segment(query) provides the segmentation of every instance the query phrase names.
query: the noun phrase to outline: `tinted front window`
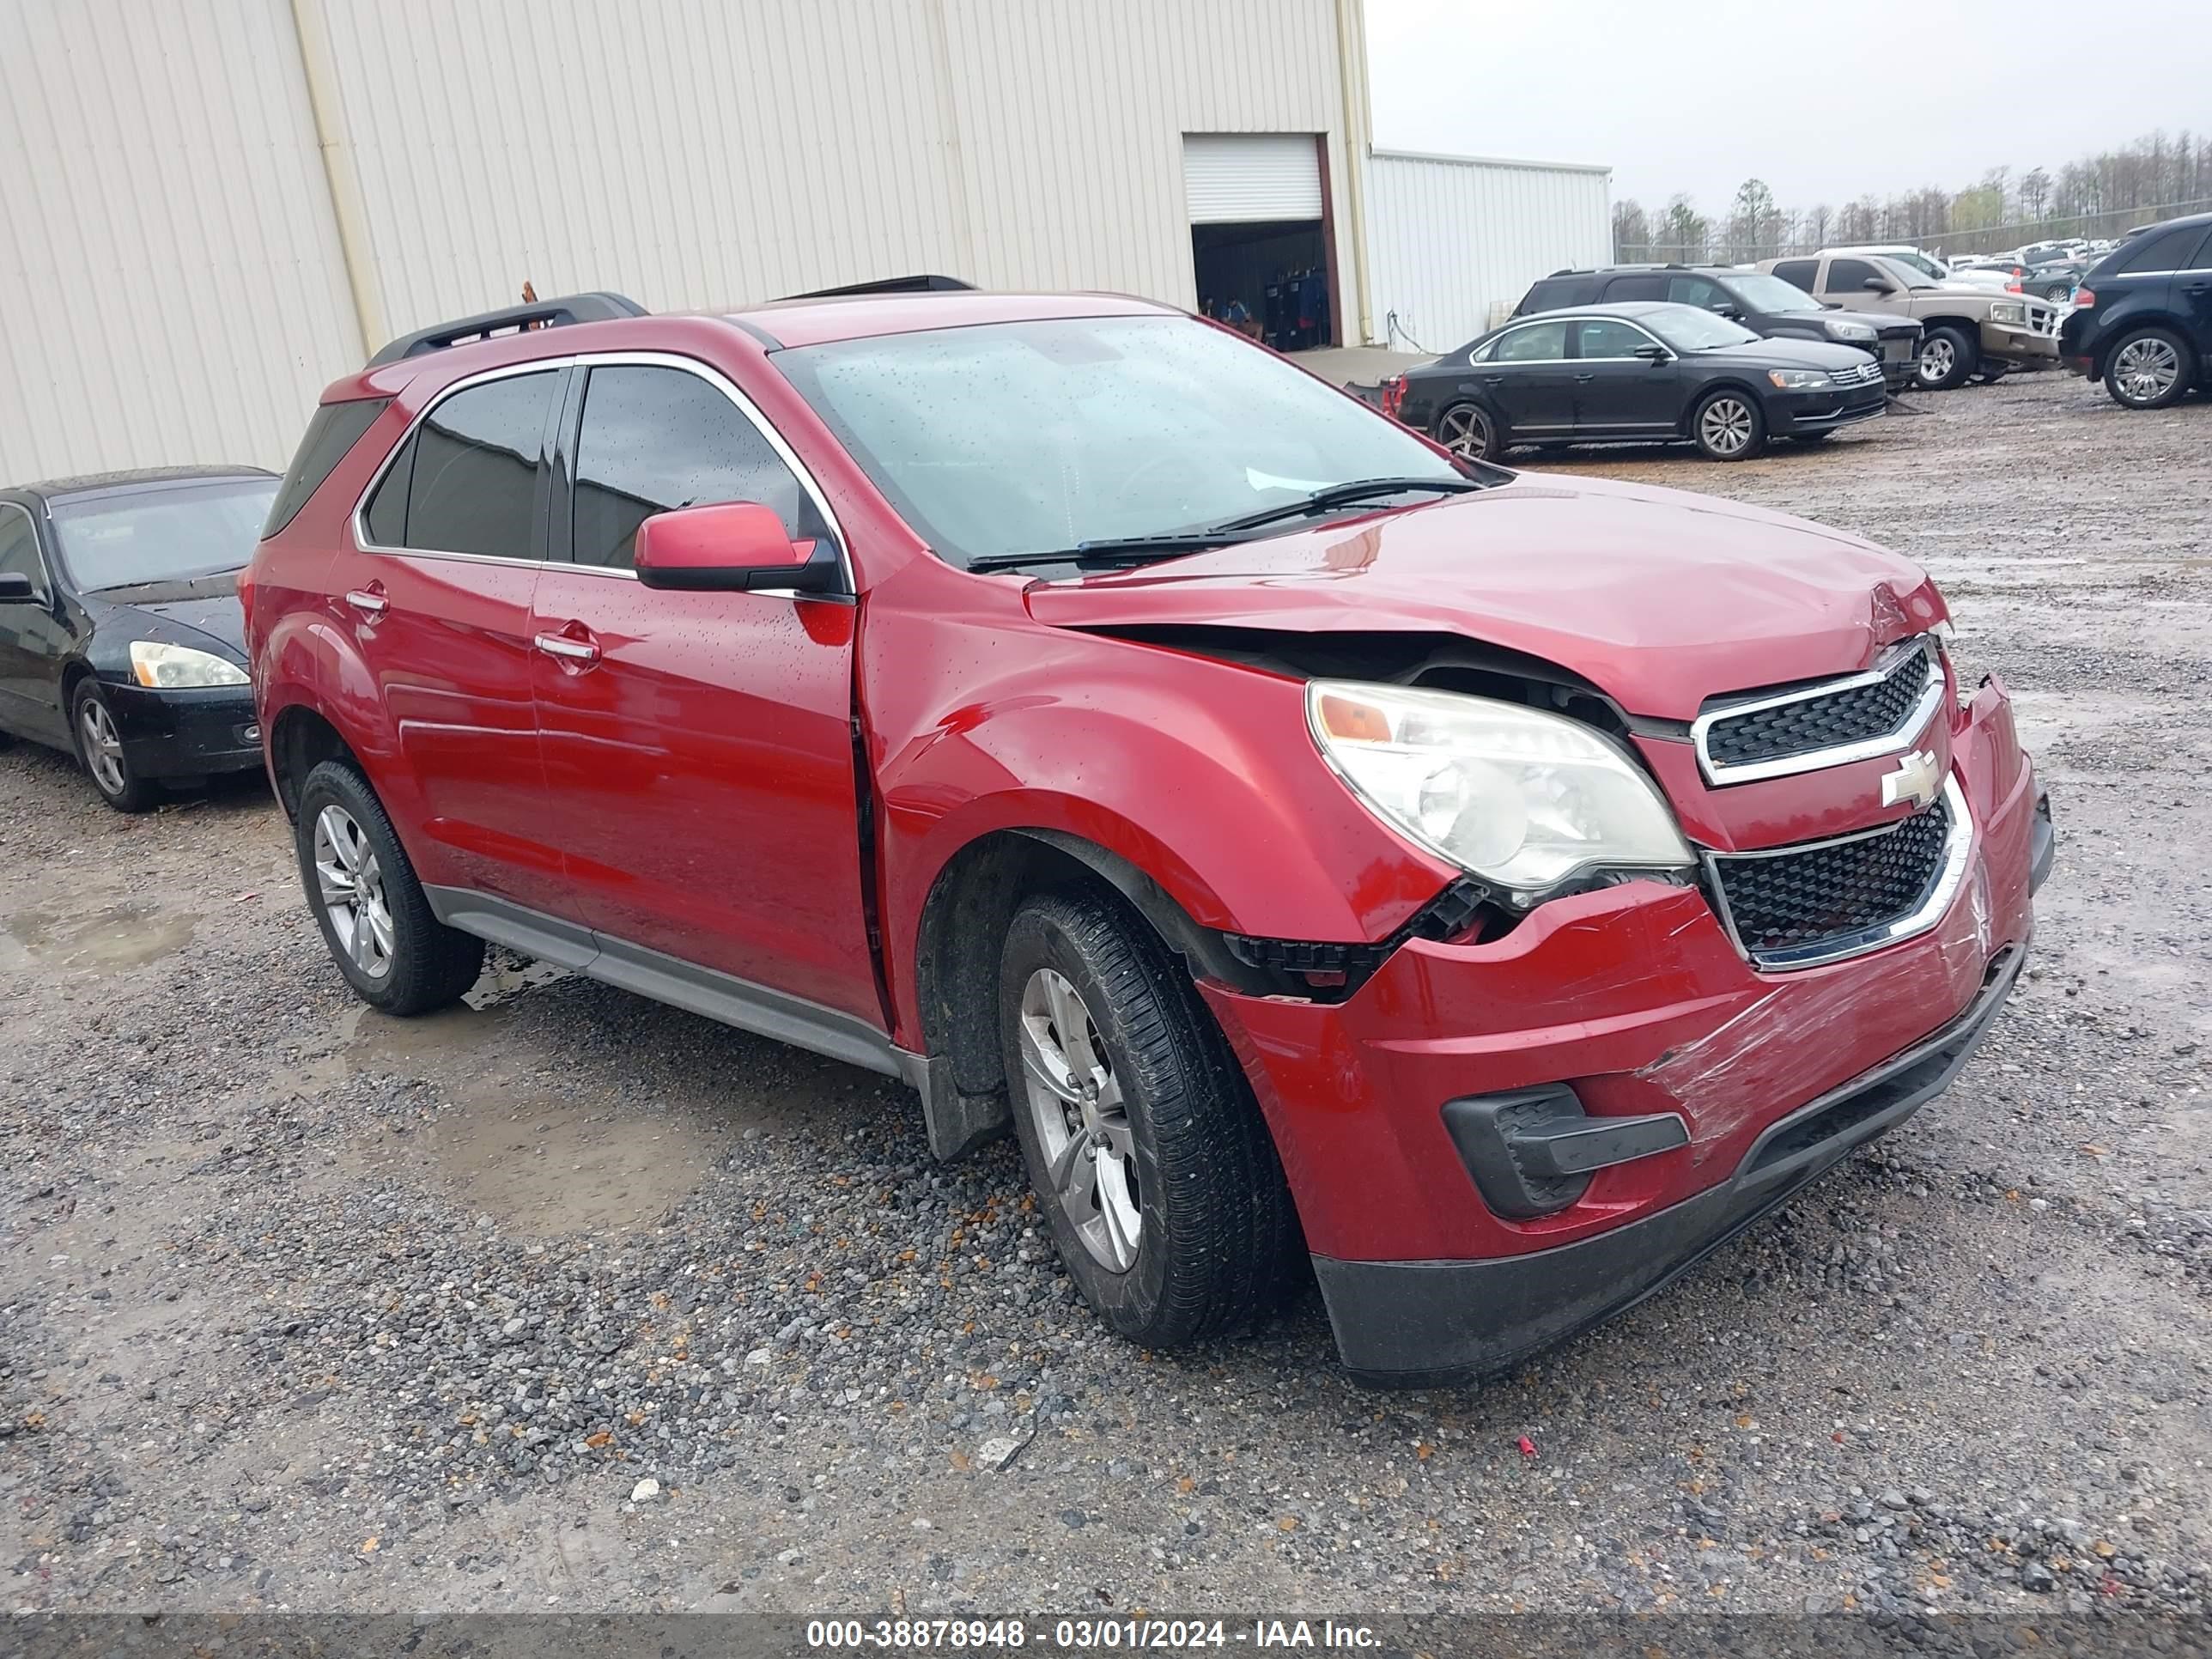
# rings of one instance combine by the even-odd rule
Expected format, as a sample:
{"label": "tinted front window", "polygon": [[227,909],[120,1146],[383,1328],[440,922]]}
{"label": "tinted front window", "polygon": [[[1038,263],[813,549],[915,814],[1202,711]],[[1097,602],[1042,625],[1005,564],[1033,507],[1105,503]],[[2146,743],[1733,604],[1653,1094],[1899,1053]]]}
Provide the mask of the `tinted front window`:
{"label": "tinted front window", "polygon": [[388,398],[325,404],[318,408],[280,484],[261,533],[264,538],[275,535],[289,523],[389,403]]}
{"label": "tinted front window", "polygon": [[1058,551],[1081,541],[1192,531],[1297,499],[1327,485],[1379,477],[1462,477],[1457,469],[1395,422],[1253,344],[1185,318],[1148,315],[1003,323],[853,339],[776,353],[775,362],[939,556],[960,565],[983,555]]}
{"label": "tinted front window", "polygon": [[1651,314],[1646,320],[1668,343],[1680,351],[1695,351],[1756,341],[1760,337],[1733,321],[1685,306]]}
{"label": "tinted front window", "polygon": [[1776,274],[1748,273],[1730,278],[1729,287],[1741,305],[1747,310],[1765,314],[1771,314],[1820,311],[1823,307],[1807,293],[1780,275],[1778,269]]}
{"label": "tinted front window", "polygon": [[1560,323],[1534,325],[1510,331],[1499,337],[1488,361],[1502,362],[1559,360],[1565,357],[1565,324]]}
{"label": "tinted front window", "polygon": [[1810,294],[1814,283],[1818,263],[1815,259],[1784,260],[1776,265],[1771,274],[1783,282]]}
{"label": "tinted front window", "polygon": [[1650,344],[1650,337],[1635,327],[1614,320],[1591,320],[1580,325],[1579,356],[1585,359],[1611,359],[1632,358],[1638,348]]}
{"label": "tinted front window", "polygon": [[42,563],[37,547],[35,528],[27,511],[14,504],[0,502],[0,574],[18,574],[28,578],[35,592],[46,597],[46,586]]}
{"label": "tinted front window", "polygon": [[757,428],[720,389],[694,374],[672,368],[618,365],[591,370],[580,432],[574,500],[574,556],[578,563],[629,568],[634,562],[635,532],[646,516],[682,507],[744,501],[773,507],[793,538],[824,533],[796,477]]}
{"label": "tinted front window", "polygon": [[[535,557],[534,514],[544,434],[559,375],[545,371],[494,380],[453,394],[437,404],[419,426],[413,443],[402,538],[387,545],[511,558]],[[380,529],[388,523],[387,514],[372,513],[372,520]]]}
{"label": "tinted front window", "polygon": [[278,484],[274,477],[212,481],[75,501],[58,500],[50,507],[58,552],[77,588],[86,590],[184,580],[240,568],[249,562]]}
{"label": "tinted front window", "polygon": [[2173,228],[2142,240],[2140,245],[2126,252],[2118,263],[2117,269],[2122,274],[2139,272],[2163,272],[2191,268],[2197,245],[2205,239],[2205,228],[2200,225]]}
{"label": "tinted front window", "polygon": [[1827,290],[1832,293],[1868,293],[1867,283],[1879,279],[1880,275],[1874,265],[1862,259],[1840,258],[1831,262],[1827,279]]}
{"label": "tinted front window", "polygon": [[1717,310],[1730,303],[1728,296],[1714,282],[1701,276],[1677,276],[1669,279],[1668,291],[1664,297],[1669,302],[1692,305],[1707,310]]}

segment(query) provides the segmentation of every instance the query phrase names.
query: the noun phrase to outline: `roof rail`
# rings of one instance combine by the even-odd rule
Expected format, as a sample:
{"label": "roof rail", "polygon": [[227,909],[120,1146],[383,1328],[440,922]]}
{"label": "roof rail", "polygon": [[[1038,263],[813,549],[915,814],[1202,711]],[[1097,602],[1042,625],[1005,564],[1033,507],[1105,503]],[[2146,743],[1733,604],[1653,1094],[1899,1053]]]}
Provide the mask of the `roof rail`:
{"label": "roof rail", "polygon": [[957,278],[937,274],[920,274],[875,280],[810,291],[784,297],[801,299],[902,293],[973,291],[975,285]]}
{"label": "roof rail", "polygon": [[501,308],[440,324],[395,338],[368,359],[372,368],[459,344],[482,340],[500,333],[534,327],[550,327],[647,315],[646,309],[621,294],[594,291]]}

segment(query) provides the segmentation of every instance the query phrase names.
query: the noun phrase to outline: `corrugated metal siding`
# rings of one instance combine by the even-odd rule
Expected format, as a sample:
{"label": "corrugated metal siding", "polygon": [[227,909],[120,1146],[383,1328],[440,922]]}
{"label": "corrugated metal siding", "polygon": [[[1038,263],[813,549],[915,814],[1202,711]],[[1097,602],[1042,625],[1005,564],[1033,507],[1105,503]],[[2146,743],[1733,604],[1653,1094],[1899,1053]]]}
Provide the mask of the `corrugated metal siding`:
{"label": "corrugated metal siding", "polygon": [[1600,169],[1422,156],[1376,150],[1369,158],[1367,214],[1372,309],[1378,333],[1395,312],[1400,343],[1441,354],[1485,331],[1495,306],[1512,307],[1536,278],[1562,266],[1603,263],[1611,257],[1609,174]]}
{"label": "corrugated metal siding", "polygon": [[1180,150],[1185,131],[1331,131],[1340,127],[1330,0],[1126,0],[1111,6],[1002,0],[324,0],[387,316],[395,331],[512,301],[527,277],[541,294],[612,287],[656,309],[710,307],[888,275],[936,270],[994,287],[1122,289],[1189,304],[1194,300]]}
{"label": "corrugated metal siding", "polygon": [[0,482],[155,463],[285,462],[324,384],[361,359],[287,0],[200,0],[154,5],[130,0],[0,0]]}
{"label": "corrugated metal siding", "polygon": [[[706,308],[886,275],[937,270],[997,288],[1110,289],[1196,304],[1182,153],[1185,134],[1327,134],[1341,282],[1351,282],[1344,129],[1334,0],[306,0],[325,20],[336,87],[330,118],[360,185],[369,296],[394,333],[515,300],[526,278],[542,294],[611,287],[656,309]],[[359,339],[289,0],[0,0],[0,477],[195,459],[284,461],[319,389],[384,342]]]}

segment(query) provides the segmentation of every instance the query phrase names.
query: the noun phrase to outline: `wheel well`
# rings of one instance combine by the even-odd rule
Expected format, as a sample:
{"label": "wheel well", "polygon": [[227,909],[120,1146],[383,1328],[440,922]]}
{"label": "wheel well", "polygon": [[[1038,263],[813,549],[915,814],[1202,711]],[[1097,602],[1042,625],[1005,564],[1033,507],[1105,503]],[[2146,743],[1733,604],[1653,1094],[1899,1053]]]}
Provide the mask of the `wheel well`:
{"label": "wheel well", "polygon": [[949,1064],[953,1087],[963,1096],[1003,1095],[1006,1079],[995,1012],[1001,945],[1016,909],[1030,896],[1047,892],[1079,889],[1106,896],[1141,922],[1194,973],[1242,985],[1253,973],[1230,953],[1220,934],[1197,925],[1165,890],[1135,866],[1097,844],[1056,830],[1024,830],[994,832],[963,847],[937,876],[921,915],[915,969],[926,1053]]}
{"label": "wheel well", "polygon": [[279,716],[272,734],[270,750],[277,794],[289,817],[295,814],[300,788],[309,773],[325,759],[343,758],[359,763],[348,744],[331,723],[311,709],[296,707],[284,710]]}
{"label": "wheel well", "polygon": [[1946,316],[1923,319],[1923,332],[1931,331],[1939,327],[1951,327],[1964,333],[1978,346],[1979,334],[1979,323],[1963,317]]}
{"label": "wheel well", "polygon": [[62,711],[65,721],[73,720],[74,715],[70,707],[77,686],[85,680],[94,677],[93,668],[81,661],[69,663],[64,669],[61,685]]}
{"label": "wheel well", "polygon": [[1684,410],[1679,430],[1686,434],[1690,434],[1697,410],[1715,395],[1726,392],[1733,392],[1748,398],[1754,406],[1762,422],[1765,423],[1766,413],[1763,400],[1756,387],[1747,382],[1723,380],[1707,385],[1699,391]]}

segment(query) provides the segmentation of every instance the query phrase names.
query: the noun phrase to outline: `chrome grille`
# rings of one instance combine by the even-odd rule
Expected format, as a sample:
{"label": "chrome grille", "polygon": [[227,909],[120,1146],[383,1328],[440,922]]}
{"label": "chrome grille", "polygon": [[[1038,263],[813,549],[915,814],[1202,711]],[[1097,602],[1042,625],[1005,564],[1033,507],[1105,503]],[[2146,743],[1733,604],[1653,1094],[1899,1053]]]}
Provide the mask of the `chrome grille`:
{"label": "chrome grille", "polygon": [[1709,704],[1691,728],[1702,769],[1710,782],[1726,784],[1814,769],[1899,751],[1917,736],[1942,699],[1943,677],[1932,640],[1923,635],[1893,647],[1870,671],[1771,695],[1729,699]]}
{"label": "chrome grille", "polygon": [[1875,384],[1882,380],[1882,373],[1879,364],[1870,362],[1831,371],[1831,378],[1838,386],[1850,388]]}
{"label": "chrome grille", "polygon": [[1933,926],[1954,896],[1966,865],[1972,830],[1957,784],[1947,781],[1942,796],[1923,811],[1888,825],[1844,837],[1756,854],[1707,854],[1706,860],[1723,921],[1745,956],[1760,969],[1779,970],[1813,966],[1895,942]]}

